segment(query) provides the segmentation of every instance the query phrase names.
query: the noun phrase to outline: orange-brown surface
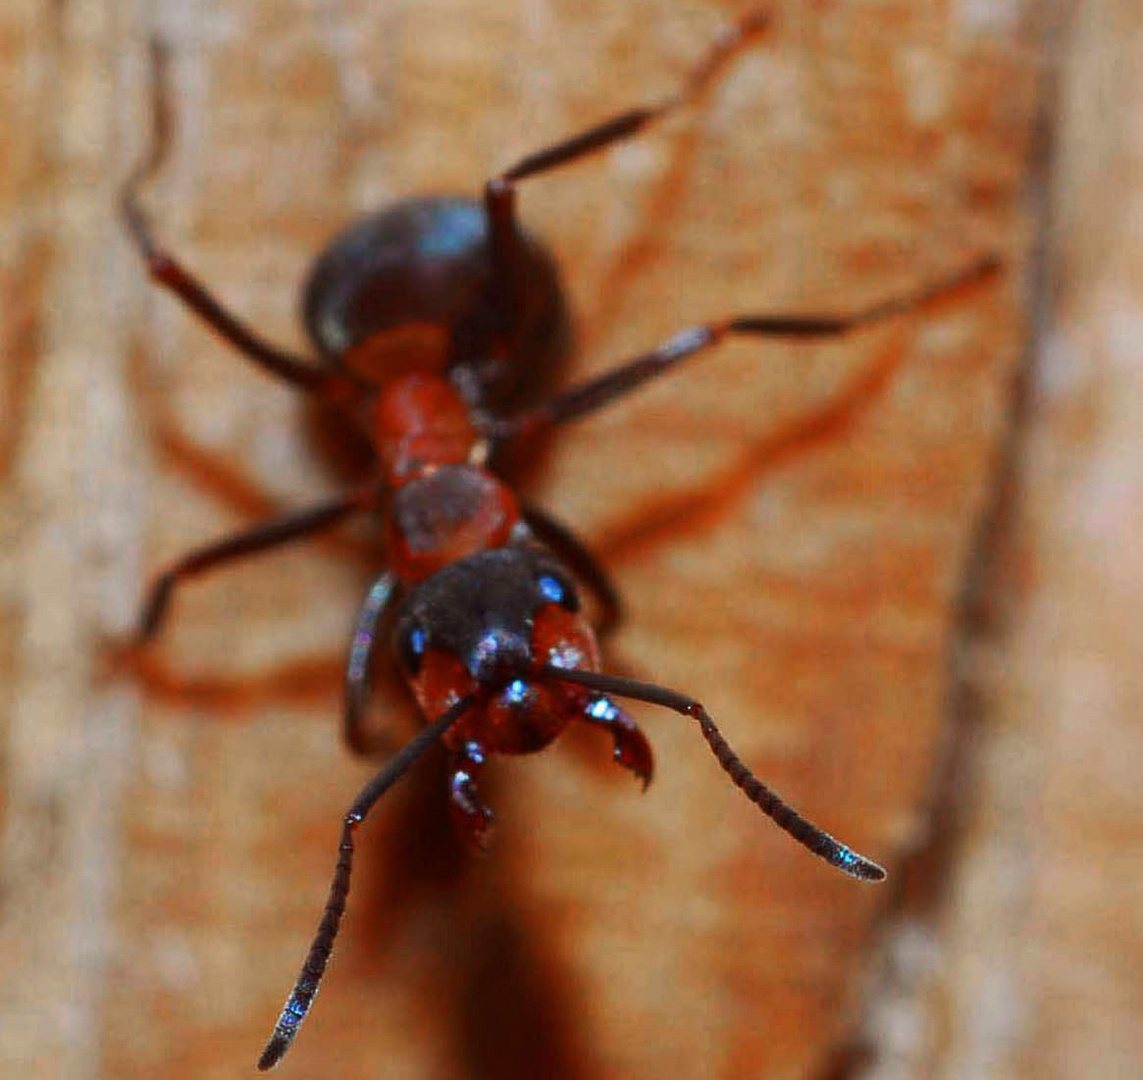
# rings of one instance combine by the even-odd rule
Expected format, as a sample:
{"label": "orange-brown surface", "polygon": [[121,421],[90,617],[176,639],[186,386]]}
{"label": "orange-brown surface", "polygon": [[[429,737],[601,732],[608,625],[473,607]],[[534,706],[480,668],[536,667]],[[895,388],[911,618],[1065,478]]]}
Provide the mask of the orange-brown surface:
{"label": "orange-brown surface", "polygon": [[1129,0],[1111,0],[1070,10],[1052,31],[1058,70],[1046,83],[1044,142],[1051,184],[1040,192],[1043,227],[1036,293],[1040,304],[1010,452],[982,563],[971,588],[954,710],[959,731],[935,856],[890,924],[866,1001],[865,1033],[876,1063],[857,1073],[865,1080],[899,1077],[1009,1077],[1041,1080],[1135,1076],[1143,1059],[1143,939],[1139,920],[1143,838],[1141,634],[1143,457],[1139,433],[1143,399],[1141,168],[1143,137],[1137,119],[1143,106],[1143,11]]}
{"label": "orange-brown surface", "polygon": [[[157,27],[171,47],[177,135],[169,163],[147,195],[160,235],[237,310],[279,341],[299,344],[293,308],[308,258],[353,214],[410,192],[471,191],[517,156],[618,109],[669,93],[739,4],[642,0],[637,4],[252,0],[141,5],[10,0],[0,13],[0,299],[4,541],[0,650],[3,718],[0,1073],[36,1077],[230,1077],[251,1070],[315,926],[334,858],[340,816],[369,771],[337,742],[341,650],[374,556],[367,529],[255,561],[186,587],[162,641],[133,675],[109,672],[110,645],[129,629],[149,574],[182,551],[276,508],[311,504],[337,485],[309,440],[296,396],[253,371],[148,282],[114,215],[115,188],[146,140],[147,33]],[[610,667],[698,695],[751,766],[812,816],[897,872],[929,835],[929,803],[950,724],[950,651],[965,627],[957,606],[995,490],[1024,336],[1024,263],[1033,229],[1026,194],[1045,177],[1031,151],[1048,51],[1047,6],[1026,1],[774,2],[774,32],[733,61],[700,103],[634,143],[524,186],[523,216],[560,254],[582,345],[569,377],[583,377],[698,320],[749,311],[843,312],[916,287],[993,250],[1007,262],[999,281],[829,347],[729,343],[639,396],[562,432],[531,478],[530,494],[581,528],[618,577],[630,617],[607,654]],[[835,876],[758,818],[720,772],[691,724],[639,708],[660,766],[647,795],[610,764],[606,739],[573,735],[539,757],[497,762],[488,790],[500,831],[487,860],[466,857],[447,830],[440,768],[427,762],[367,825],[344,933],[326,985],[282,1073],[302,1077],[817,1077],[836,1064],[863,1014],[878,1045],[870,962],[901,894]]]}

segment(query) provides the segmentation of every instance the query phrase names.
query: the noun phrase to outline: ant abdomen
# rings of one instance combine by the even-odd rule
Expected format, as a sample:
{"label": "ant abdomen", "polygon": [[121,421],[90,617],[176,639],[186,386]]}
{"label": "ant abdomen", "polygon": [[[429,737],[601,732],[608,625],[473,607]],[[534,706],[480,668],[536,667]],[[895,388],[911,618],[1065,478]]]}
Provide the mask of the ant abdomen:
{"label": "ant abdomen", "polygon": [[[527,397],[541,375],[546,383],[570,344],[570,329],[561,284],[553,259],[539,241],[521,231],[520,293],[510,314],[498,296],[486,208],[481,202],[461,196],[411,197],[358,220],[342,231],[316,260],[303,293],[302,311],[305,327],[326,361],[376,385],[413,370],[439,374],[461,366],[477,385],[464,388],[474,403],[495,409]],[[509,313],[518,324],[510,329]]]}

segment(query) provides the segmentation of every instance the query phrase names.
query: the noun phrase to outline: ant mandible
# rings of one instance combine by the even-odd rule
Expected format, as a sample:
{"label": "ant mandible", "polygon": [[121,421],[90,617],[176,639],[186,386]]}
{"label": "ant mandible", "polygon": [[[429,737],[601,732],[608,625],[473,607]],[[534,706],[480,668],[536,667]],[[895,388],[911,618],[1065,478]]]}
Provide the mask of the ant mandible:
{"label": "ant mandible", "polygon": [[[345,910],[357,827],[381,797],[429,747],[440,740],[450,754],[450,812],[462,837],[474,848],[485,847],[493,815],[478,796],[477,780],[489,754],[525,754],[547,747],[573,719],[601,727],[613,736],[614,758],[647,786],[653,775],[652,747],[615,698],[641,699],[695,719],[716,760],[748,798],[795,840],[848,875],[866,881],[882,881],[886,871],[805,819],[751,773],[698,701],[673,689],[601,672],[597,639],[619,619],[619,598],[606,573],[570,529],[537,508],[522,505],[488,465],[508,442],[587,415],[733,335],[809,339],[834,337],[911,310],[983,279],[997,267],[990,257],[925,290],[847,316],[746,315],[696,325],[595,379],[523,408],[518,403],[567,337],[565,308],[554,262],[542,245],[519,226],[515,206],[516,184],[625,140],[697,97],[732,54],[769,28],[766,14],[753,12],[723,30],[676,95],[658,104],[632,109],[524,158],[485,185],[482,201],[461,197],[413,197],[362,219],[335,238],[313,267],[303,295],[304,323],[324,363],[316,365],[268,343],[230,312],[156,240],[139,200],[139,188],[161,166],[171,127],[165,91],[165,48],[155,42],[152,149],[124,184],[120,209],[153,280],[171,290],[217,333],[262,370],[335,409],[368,439],[377,461],[371,482],[338,498],[195,549],[159,576],[143,608],[137,638],[144,643],[159,631],[177,584],[209,569],[318,532],[365,510],[381,513],[389,568],[370,588],[356,620],[346,668],[343,721],[346,743],[357,753],[371,750],[364,724],[371,662],[378,638],[389,623],[396,660],[427,723],[363,788],[344,817],[336,868],[322,920],[293,990],[257,1065],[266,1070],[280,1062],[313,1002]],[[601,613],[595,633],[581,613],[573,573],[595,594]]]}

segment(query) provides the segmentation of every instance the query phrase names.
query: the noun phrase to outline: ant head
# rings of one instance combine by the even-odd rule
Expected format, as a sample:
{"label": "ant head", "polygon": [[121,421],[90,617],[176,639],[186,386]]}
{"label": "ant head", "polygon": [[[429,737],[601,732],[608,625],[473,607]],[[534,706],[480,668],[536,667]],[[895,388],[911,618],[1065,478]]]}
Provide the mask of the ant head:
{"label": "ant head", "polygon": [[595,670],[599,666],[595,638],[579,611],[579,597],[567,572],[550,558],[527,546],[509,546],[478,553],[452,563],[416,587],[407,598],[395,624],[395,651],[425,715],[437,715],[461,697],[471,695],[484,702],[489,717],[515,715],[520,722],[511,743],[525,745],[554,735],[554,727],[524,735],[522,728],[547,710],[562,717],[566,710],[551,699],[544,685],[550,681],[540,670],[547,666]]}
{"label": "ant head", "polygon": [[402,607],[395,627],[397,654],[408,677],[414,680],[421,672],[427,655],[433,652],[445,653],[458,663],[475,685],[489,690],[528,673],[537,664],[552,662],[551,658],[535,656],[537,616],[552,606],[574,617],[580,608],[578,595],[568,573],[554,561],[528,546],[509,546],[481,552],[447,565],[413,590]]}

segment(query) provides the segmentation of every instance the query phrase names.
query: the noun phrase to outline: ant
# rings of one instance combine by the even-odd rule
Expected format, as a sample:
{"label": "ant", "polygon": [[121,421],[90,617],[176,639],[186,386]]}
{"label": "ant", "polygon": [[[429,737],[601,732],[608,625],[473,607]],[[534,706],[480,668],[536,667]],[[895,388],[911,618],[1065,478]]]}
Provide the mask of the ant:
{"label": "ant", "polygon": [[[922,291],[845,316],[744,315],[693,326],[603,375],[541,401],[521,404],[568,340],[567,317],[554,259],[517,221],[515,202],[518,183],[621,142],[698,97],[730,56],[769,28],[769,16],[754,11],[723,30],[673,98],[626,111],[524,158],[485,184],[483,198],[414,196],[353,223],[317,258],[303,293],[303,319],[322,364],[281,351],[235,317],[156,240],[140,202],[140,187],[161,167],[171,125],[164,87],[165,47],[155,41],[152,148],[123,184],[120,211],[152,278],[168,289],[255,366],[331,408],[369,441],[375,461],[369,482],[339,497],[193,550],[160,575],[148,595],[137,630],[140,645],[158,634],[177,585],[199,573],[325,530],[357,513],[376,511],[382,519],[389,568],[371,585],[356,620],[346,667],[343,730],[348,747],[361,754],[373,750],[364,726],[374,651],[386,634],[426,725],[364,787],[345,814],[331,889],[315,939],[257,1066],[265,1071],[280,1062],[314,1001],[346,908],[357,828],[385,792],[435,743],[444,743],[450,762],[449,810],[469,847],[486,848],[493,816],[478,796],[478,778],[490,754],[529,754],[548,746],[573,720],[599,726],[614,739],[614,759],[647,786],[654,775],[652,747],[616,698],[646,701],[694,719],[718,763],[749,799],[795,840],[842,872],[864,881],[883,881],[886,871],[804,818],[749,771],[697,699],[659,685],[602,673],[598,641],[620,618],[619,596],[605,571],[567,525],[521,502],[491,467],[506,445],[592,413],[733,335],[809,340],[834,337],[918,308],[992,275],[998,263],[989,257]],[[582,613],[575,578],[594,594],[601,612],[594,631]]]}

